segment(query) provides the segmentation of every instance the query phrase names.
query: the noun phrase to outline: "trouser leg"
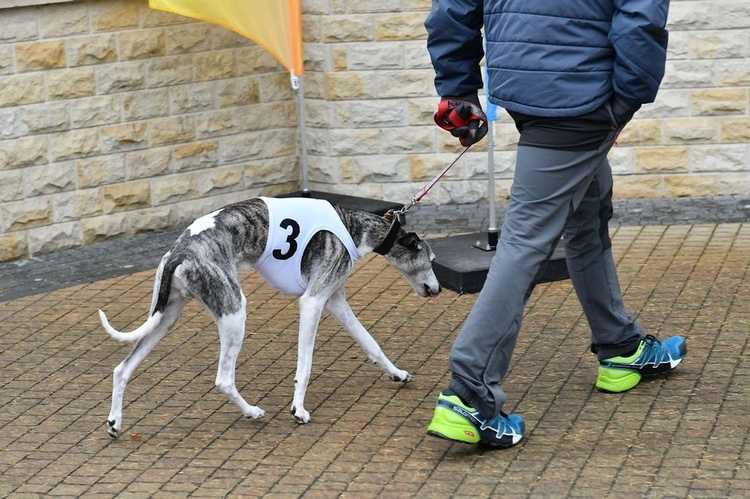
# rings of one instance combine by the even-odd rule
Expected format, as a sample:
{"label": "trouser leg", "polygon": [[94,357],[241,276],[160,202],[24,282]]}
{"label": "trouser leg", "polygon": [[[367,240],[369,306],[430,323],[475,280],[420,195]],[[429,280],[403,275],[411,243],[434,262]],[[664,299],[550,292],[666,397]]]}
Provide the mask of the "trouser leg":
{"label": "trouser leg", "polygon": [[612,177],[609,165],[605,158],[605,163],[597,172],[577,209],[568,219],[564,233],[566,261],[570,277],[583,310],[591,329],[592,342],[600,360],[633,351],[645,334],[633,318],[626,313],[612,253],[608,227],[608,223],[612,215]]}
{"label": "trouser leg", "polygon": [[507,373],[521,322],[527,293],[540,266],[544,263],[563,231],[568,216],[578,205],[611,146],[609,141],[595,151],[565,151],[524,146],[519,146],[514,181],[505,221],[502,227],[496,254],[492,261],[484,286],[453,346],[449,363],[453,376],[449,387],[486,417],[492,417],[499,413],[505,400],[505,394],[498,384]]}

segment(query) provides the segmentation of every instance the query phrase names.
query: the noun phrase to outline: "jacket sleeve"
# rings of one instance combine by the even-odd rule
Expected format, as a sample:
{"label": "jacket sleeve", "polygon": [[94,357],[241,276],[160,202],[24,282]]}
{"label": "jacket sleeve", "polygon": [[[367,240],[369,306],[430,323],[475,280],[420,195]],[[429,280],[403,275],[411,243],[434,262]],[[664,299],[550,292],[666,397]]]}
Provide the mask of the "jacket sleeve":
{"label": "jacket sleeve", "polygon": [[481,71],[479,64],[484,54],[481,31],[483,20],[483,0],[433,0],[432,9],[424,24],[428,32],[427,47],[436,73],[435,80],[435,88],[441,97],[455,97],[464,98],[472,95],[476,97],[477,92],[483,85]]}
{"label": "jacket sleeve", "polygon": [[640,104],[654,101],[660,84],[664,75],[667,49],[668,35],[666,28],[669,0],[615,0],[616,11],[613,17],[609,38],[615,50],[615,59],[613,73],[614,92],[626,99]]}

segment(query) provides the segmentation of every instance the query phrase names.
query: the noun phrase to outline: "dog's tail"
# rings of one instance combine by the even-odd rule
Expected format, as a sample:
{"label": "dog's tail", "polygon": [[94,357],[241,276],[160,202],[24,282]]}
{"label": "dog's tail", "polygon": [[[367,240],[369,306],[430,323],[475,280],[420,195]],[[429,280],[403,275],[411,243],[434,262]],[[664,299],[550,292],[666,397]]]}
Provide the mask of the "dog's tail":
{"label": "dog's tail", "polygon": [[169,259],[170,253],[166,254],[158,268],[154,286],[154,296],[152,306],[151,314],[144,324],[133,331],[129,332],[122,332],[115,329],[111,326],[104,312],[100,308],[98,311],[101,323],[104,328],[111,337],[119,341],[128,342],[135,342],[146,336],[159,326],[168,303],[171,290],[171,284],[174,273],[181,260]]}
{"label": "dog's tail", "polygon": [[102,325],[109,335],[118,341],[131,342],[139,340],[147,335],[152,331],[160,324],[162,316],[162,312],[156,312],[149,317],[145,323],[132,332],[122,332],[115,329],[111,326],[104,312],[100,309],[98,310],[99,315]]}

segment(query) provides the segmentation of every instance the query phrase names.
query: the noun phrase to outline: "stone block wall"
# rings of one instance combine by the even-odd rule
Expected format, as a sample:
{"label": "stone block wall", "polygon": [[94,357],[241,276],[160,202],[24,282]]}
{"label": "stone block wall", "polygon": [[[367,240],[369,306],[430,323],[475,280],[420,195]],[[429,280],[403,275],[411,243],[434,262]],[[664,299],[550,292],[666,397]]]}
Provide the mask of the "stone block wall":
{"label": "stone block wall", "polygon": [[[451,135],[436,128],[431,117],[438,99],[432,84],[433,73],[425,46],[426,33],[422,24],[431,6],[430,0],[350,1],[312,0],[305,2],[306,54],[309,70],[309,133],[313,188],[405,202],[457,155],[459,149]],[[749,103],[750,75],[750,2],[734,0],[672,0],[669,13],[670,46],[666,75],[656,102],[644,107],[620,137],[618,145],[610,155],[616,177],[615,196],[622,198],[708,196],[750,193],[750,124]],[[488,197],[486,140],[475,145],[422,202],[433,204],[486,202]],[[494,156],[497,198],[502,201],[512,178],[517,131],[502,109],[495,131]]]}
{"label": "stone block wall", "polygon": [[248,40],[224,28],[148,8],[146,0],[98,0],[0,10],[0,262],[180,224],[227,203],[263,193],[291,192],[299,187],[296,107],[287,72],[272,56]]}
{"label": "stone block wall", "polygon": [[[223,28],[147,8],[147,0],[83,0],[67,3],[0,10],[0,262],[180,224],[228,202],[262,194],[271,195],[299,190],[301,173],[297,147],[297,106],[286,71],[259,46]],[[431,0],[303,0],[305,74],[304,83],[309,188],[405,203],[460,151],[455,139],[435,126],[431,117],[437,102],[423,25]],[[610,157],[617,177],[615,195],[624,198],[750,194],[750,2],[734,0],[672,0],[669,19],[670,47],[667,74],[656,102],[643,108],[621,136]],[[475,145],[423,201],[429,204],[477,203],[488,201],[487,140]],[[517,132],[502,110],[494,133],[495,196],[501,203],[511,182]]]}

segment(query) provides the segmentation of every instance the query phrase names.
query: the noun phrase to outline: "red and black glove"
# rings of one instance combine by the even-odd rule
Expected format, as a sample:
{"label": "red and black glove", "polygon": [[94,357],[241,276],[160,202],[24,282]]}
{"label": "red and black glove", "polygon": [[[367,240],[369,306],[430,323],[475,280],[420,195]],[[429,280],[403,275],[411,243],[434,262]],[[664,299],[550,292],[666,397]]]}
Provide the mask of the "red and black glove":
{"label": "red and black glove", "polygon": [[488,130],[486,114],[483,111],[479,102],[472,102],[468,100],[453,98],[444,98],[439,104],[437,110],[434,115],[434,120],[438,126],[450,132],[454,137],[458,137],[462,145],[467,147],[474,144],[482,139],[486,134]]}

